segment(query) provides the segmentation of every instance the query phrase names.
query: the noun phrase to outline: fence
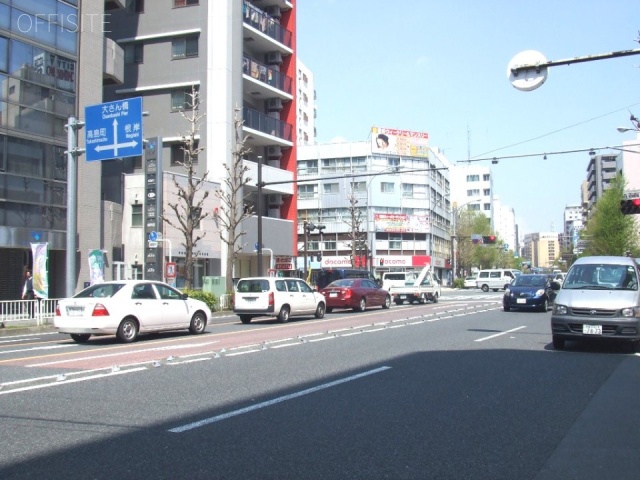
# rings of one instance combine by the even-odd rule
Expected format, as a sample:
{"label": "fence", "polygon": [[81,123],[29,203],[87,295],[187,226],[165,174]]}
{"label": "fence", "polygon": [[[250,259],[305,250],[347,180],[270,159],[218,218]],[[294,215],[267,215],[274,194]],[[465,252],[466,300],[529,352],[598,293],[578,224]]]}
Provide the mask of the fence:
{"label": "fence", "polygon": [[56,309],[58,299],[37,299],[33,300],[22,300],[0,301],[0,327],[3,328],[14,326],[27,326],[52,324]]}

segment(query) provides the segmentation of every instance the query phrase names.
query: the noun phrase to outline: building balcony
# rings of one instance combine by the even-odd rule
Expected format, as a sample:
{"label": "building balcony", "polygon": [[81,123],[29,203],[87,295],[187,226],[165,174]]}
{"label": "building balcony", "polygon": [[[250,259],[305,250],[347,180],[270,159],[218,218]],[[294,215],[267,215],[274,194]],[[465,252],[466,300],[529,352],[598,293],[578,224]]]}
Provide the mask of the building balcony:
{"label": "building balcony", "polygon": [[280,98],[284,100],[292,100],[292,79],[288,76],[277,70],[271,65],[267,65],[246,56],[243,59],[243,69],[244,91],[249,93],[252,97],[261,100],[265,100],[269,98]]}
{"label": "building balcony", "polygon": [[114,41],[105,37],[103,47],[103,85],[123,84],[124,80],[124,50]]}
{"label": "building balcony", "polygon": [[280,25],[279,19],[283,10],[291,9],[291,5],[287,2],[281,1],[279,2],[263,2],[264,4],[269,3],[269,5],[263,6],[261,10],[248,2],[243,2],[243,36],[244,42],[249,42],[253,51],[264,53],[274,51],[278,51],[284,54],[292,54],[292,32],[286,29]]}
{"label": "building balcony", "polygon": [[243,119],[244,121],[243,130],[247,137],[248,144],[251,146],[262,146],[277,145],[287,147],[293,146],[293,128],[291,124],[284,122],[277,118],[270,116],[247,107],[243,107]]}

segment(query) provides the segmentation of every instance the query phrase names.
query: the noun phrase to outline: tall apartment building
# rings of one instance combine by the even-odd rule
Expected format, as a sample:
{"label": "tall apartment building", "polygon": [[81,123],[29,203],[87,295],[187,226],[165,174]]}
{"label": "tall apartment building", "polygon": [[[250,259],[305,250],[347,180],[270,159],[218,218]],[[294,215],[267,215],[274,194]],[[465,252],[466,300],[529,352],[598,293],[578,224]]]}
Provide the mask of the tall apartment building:
{"label": "tall apartment building", "polygon": [[[201,100],[196,114],[202,118],[196,140],[203,150],[198,157],[198,177],[206,174],[209,181],[205,188],[212,192],[219,188],[225,189],[226,165],[230,165],[236,142],[235,119],[243,120],[242,135],[249,150],[244,161],[249,181],[242,193],[243,203],[255,213],[242,222],[241,253],[235,267],[235,277],[258,273],[257,241],[262,236],[262,269],[266,272],[273,257],[278,258],[282,269],[288,262],[292,270],[296,244],[296,188],[294,182],[296,163],[297,72],[295,49],[296,31],[295,0],[221,0],[211,1],[187,0],[127,0],[127,8],[112,12],[109,37],[125,50],[124,84],[105,88],[105,101],[142,96],[143,107],[149,114],[144,120],[144,138],[159,139],[159,153],[165,196],[171,195],[173,178],[184,172],[178,164],[183,157],[180,138],[191,127],[182,114],[191,114],[190,93],[195,87]],[[123,259],[126,265],[139,269],[150,253],[147,243],[148,223],[143,158],[110,163],[102,195],[123,205]],[[199,226],[198,234],[206,234],[199,246],[194,274],[196,286],[203,275],[224,275],[227,245],[220,241],[218,226],[211,218]],[[173,245],[173,260],[178,263],[178,272],[183,272],[184,252],[181,233],[164,222],[154,224],[161,236]],[[215,195],[209,195],[203,208],[212,212],[221,206]],[[167,244],[161,255],[168,258]]]}
{"label": "tall apartment building", "polygon": [[[367,267],[379,275],[384,271],[420,268],[430,264],[441,279],[446,279],[451,266],[451,242],[449,161],[436,150],[426,146],[426,135],[420,138],[419,133],[374,127],[370,141],[298,146],[298,233],[299,269],[309,268],[347,266]],[[305,234],[303,227],[304,223],[323,226],[323,230],[312,229]],[[387,139],[386,145],[376,143],[377,135]],[[356,230],[359,237],[354,243],[353,235]]]}
{"label": "tall apartment building", "polygon": [[[117,209],[102,202],[100,191],[101,164],[88,164],[80,155],[77,160],[77,191],[69,192],[67,188],[67,134],[65,127],[70,116],[81,118],[83,105],[102,102],[102,84],[122,81],[122,53],[114,43],[104,38],[103,17],[106,9],[124,8],[123,2],[116,0],[66,0],[18,1],[0,0],[0,117],[0,174],[3,178],[0,195],[3,205],[0,214],[0,300],[19,298],[25,268],[33,268],[32,243],[48,244],[48,296],[52,298],[65,296],[67,281],[80,288],[89,278],[88,251],[97,249],[111,252],[120,242],[117,220]],[[70,194],[77,197],[76,272],[66,274],[67,218],[67,199]],[[101,221],[105,211],[110,212],[110,220],[105,223]]]}
{"label": "tall apartment building", "polygon": [[466,208],[472,211],[483,213],[490,221],[491,228],[494,229],[494,221],[493,200],[494,196],[493,187],[493,179],[489,167],[472,164],[473,165],[455,165],[451,170],[452,197],[458,209]]}
{"label": "tall apartment building", "polygon": [[315,144],[317,135],[315,121],[317,115],[316,108],[316,94],[313,74],[299,58],[297,61],[297,99],[298,103],[297,126],[297,145],[311,145]]}
{"label": "tall apartment building", "polygon": [[611,181],[617,175],[617,166],[619,154],[611,154],[595,155],[590,155],[590,159],[587,166],[587,189],[588,195],[587,199],[588,203],[588,209],[591,209],[608,187]]}
{"label": "tall apartment building", "polygon": [[558,233],[552,232],[538,232],[534,233],[525,234],[524,238],[523,255],[523,260],[531,261],[531,267],[544,268],[550,268],[554,266],[556,261],[560,255],[560,246]]}

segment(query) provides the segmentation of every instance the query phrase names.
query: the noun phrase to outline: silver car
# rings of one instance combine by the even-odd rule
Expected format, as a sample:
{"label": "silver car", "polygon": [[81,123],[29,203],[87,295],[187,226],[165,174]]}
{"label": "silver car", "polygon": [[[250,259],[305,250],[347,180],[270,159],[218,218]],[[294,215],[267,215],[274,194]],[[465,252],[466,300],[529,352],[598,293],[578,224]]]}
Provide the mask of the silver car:
{"label": "silver car", "polygon": [[640,294],[638,283],[640,276],[638,264],[633,258],[613,256],[580,257],[569,270],[555,300],[551,318],[551,327],[554,349],[563,349],[567,340],[579,340],[601,338],[627,342],[634,350],[640,339]]}

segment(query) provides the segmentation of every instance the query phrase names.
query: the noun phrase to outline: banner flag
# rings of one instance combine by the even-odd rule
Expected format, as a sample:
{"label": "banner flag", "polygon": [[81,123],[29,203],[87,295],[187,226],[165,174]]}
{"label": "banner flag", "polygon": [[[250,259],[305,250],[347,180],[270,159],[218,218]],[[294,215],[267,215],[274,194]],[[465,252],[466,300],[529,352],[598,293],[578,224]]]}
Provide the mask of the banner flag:
{"label": "banner flag", "polygon": [[33,287],[35,296],[39,298],[49,298],[48,291],[48,272],[47,268],[48,256],[48,243],[31,243],[31,246],[33,258]]}

